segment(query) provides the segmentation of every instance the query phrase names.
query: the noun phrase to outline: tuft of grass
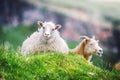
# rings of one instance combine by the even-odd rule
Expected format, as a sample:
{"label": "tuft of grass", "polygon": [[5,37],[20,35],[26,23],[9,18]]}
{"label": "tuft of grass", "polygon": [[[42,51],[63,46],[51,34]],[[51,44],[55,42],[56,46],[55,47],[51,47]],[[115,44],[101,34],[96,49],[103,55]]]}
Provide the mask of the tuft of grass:
{"label": "tuft of grass", "polygon": [[118,71],[109,71],[101,69],[87,62],[86,60],[79,56],[75,54],[65,54],[49,52],[36,54],[34,55],[29,55],[25,57],[21,55],[19,51],[9,51],[1,47],[0,50],[0,79],[3,80],[116,80],[120,79],[120,72]]}

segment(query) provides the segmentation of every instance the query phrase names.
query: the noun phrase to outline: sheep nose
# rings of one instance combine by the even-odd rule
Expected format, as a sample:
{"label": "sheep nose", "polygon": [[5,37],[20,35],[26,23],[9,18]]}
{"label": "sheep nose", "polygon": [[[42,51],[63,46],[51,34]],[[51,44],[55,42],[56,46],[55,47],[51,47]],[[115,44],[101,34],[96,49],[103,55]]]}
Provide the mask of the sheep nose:
{"label": "sheep nose", "polygon": [[44,36],[45,37],[47,38],[51,36],[50,35],[49,33],[45,33]]}
{"label": "sheep nose", "polygon": [[103,50],[101,49],[98,51],[101,53],[103,53]]}
{"label": "sheep nose", "polygon": [[45,36],[49,36],[49,34],[45,33]]}

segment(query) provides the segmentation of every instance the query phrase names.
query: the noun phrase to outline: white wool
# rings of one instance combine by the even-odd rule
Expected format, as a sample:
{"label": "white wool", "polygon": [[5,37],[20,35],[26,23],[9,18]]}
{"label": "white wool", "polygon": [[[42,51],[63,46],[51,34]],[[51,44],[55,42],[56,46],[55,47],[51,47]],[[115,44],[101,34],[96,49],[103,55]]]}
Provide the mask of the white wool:
{"label": "white wool", "polygon": [[[48,40],[43,37],[43,29],[41,28],[42,29],[38,29],[38,31],[34,32],[31,36],[24,41],[21,48],[21,53],[24,55],[26,55],[30,53],[35,53],[43,51],[51,51],[55,52],[68,53],[69,49],[66,43],[60,36],[58,31],[56,29],[52,35],[50,39],[48,39]],[[53,23],[49,22],[50,26],[55,26]],[[45,24],[48,22],[43,23]]]}

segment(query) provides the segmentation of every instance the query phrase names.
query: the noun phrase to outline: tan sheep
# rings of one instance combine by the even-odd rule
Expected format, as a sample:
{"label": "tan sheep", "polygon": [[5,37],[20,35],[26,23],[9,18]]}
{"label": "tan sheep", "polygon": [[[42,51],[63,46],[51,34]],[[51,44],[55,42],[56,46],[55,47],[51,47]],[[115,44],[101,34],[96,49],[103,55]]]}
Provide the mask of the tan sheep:
{"label": "tan sheep", "polygon": [[85,58],[86,60],[90,61],[92,57],[92,55],[97,55],[102,56],[103,50],[102,49],[98,44],[98,40],[95,40],[95,37],[91,38],[90,38],[86,36],[81,36],[82,39],[83,37],[83,39],[77,47],[73,49],[69,49],[71,50],[69,52],[78,54]]}

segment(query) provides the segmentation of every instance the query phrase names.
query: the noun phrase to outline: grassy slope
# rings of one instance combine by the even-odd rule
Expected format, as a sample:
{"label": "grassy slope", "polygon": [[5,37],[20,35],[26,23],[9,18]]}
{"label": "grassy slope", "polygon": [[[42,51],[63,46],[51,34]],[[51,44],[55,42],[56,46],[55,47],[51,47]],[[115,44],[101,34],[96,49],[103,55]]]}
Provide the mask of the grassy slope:
{"label": "grassy slope", "polygon": [[112,71],[112,72],[105,70],[103,70],[90,64],[85,60],[79,56],[77,55],[71,54],[65,55],[67,54],[53,53],[44,53],[33,55],[32,55],[25,57],[21,56],[19,51],[11,51],[5,50],[1,48],[0,51],[0,79],[7,80],[116,80],[120,79],[120,73],[118,72]]}

